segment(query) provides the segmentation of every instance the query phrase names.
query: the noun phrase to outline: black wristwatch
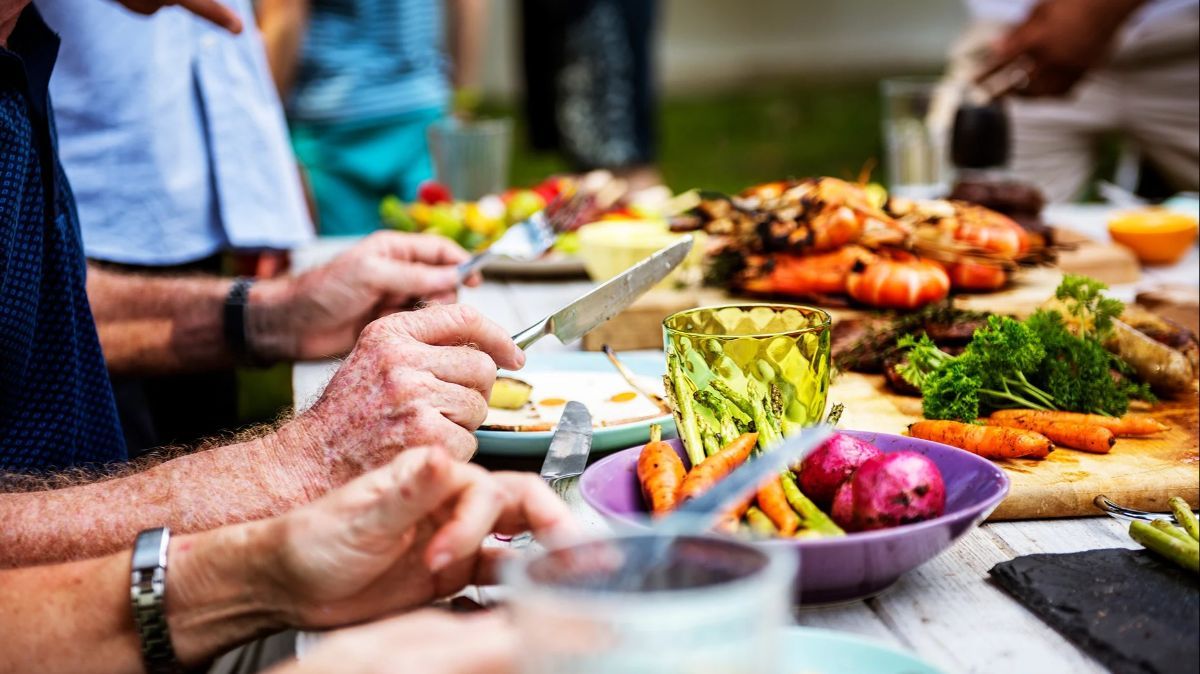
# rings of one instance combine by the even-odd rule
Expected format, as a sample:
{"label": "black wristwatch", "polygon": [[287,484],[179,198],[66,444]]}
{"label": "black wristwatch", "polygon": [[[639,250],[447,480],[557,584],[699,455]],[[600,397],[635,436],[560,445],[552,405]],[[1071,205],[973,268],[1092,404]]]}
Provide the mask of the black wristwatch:
{"label": "black wristwatch", "polygon": [[246,277],[237,277],[225,299],[223,310],[223,329],[226,342],[231,352],[239,363],[250,364],[257,364],[251,351],[246,330],[246,314],[249,303],[250,288],[254,283],[254,279]]}
{"label": "black wristwatch", "polygon": [[170,533],[167,527],[141,531],[138,535],[133,549],[130,596],[135,626],[139,634],[144,665],[150,674],[175,674],[185,671],[179,663],[171,643],[164,603],[166,584],[167,556]]}

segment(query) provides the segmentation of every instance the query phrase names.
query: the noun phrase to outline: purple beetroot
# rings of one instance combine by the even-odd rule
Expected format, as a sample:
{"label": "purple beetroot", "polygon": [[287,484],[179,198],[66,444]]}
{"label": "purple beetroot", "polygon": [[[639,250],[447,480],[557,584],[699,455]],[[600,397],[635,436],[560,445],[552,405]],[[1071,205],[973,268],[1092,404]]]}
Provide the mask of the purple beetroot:
{"label": "purple beetroot", "polygon": [[823,508],[828,507],[833,500],[837,491],[863,463],[882,454],[874,445],[844,434],[836,434],[804,460],[799,476],[799,485],[804,494]]}
{"label": "purple beetroot", "polygon": [[853,497],[852,480],[846,480],[837,490],[833,498],[830,513],[831,518],[843,529],[849,531],[854,530],[853,504]]}
{"label": "purple beetroot", "polygon": [[875,457],[864,462],[858,469],[849,483],[852,494],[848,498],[852,501],[853,530],[866,530],[886,528],[930,519],[941,515],[944,511],[946,495],[942,477],[936,465],[925,456],[915,452],[903,451]]}

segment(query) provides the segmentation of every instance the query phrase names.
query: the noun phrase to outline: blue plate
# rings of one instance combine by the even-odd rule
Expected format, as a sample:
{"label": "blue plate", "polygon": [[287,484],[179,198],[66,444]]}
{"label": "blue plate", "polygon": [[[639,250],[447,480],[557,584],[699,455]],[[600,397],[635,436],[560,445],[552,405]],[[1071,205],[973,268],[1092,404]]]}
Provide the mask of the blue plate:
{"label": "blue plate", "polygon": [[785,628],[779,644],[783,650],[778,671],[782,674],[942,674],[941,671],[909,654],[856,635],[829,630],[800,627]]}
{"label": "blue plate", "polygon": [[[517,373],[503,372],[499,374],[520,378],[522,373],[539,372],[593,372],[616,373],[615,369],[602,352],[551,352],[531,354],[525,367]],[[475,432],[479,445],[479,452],[484,454],[514,456],[544,456],[553,435],[552,431],[519,432],[488,430],[479,430]],[[675,424],[671,415],[621,425],[594,429],[592,453],[617,450],[648,442],[651,424],[661,424],[664,437],[675,437]],[[657,379],[665,373],[665,360],[661,353],[622,353],[619,358],[631,371],[640,376]]]}

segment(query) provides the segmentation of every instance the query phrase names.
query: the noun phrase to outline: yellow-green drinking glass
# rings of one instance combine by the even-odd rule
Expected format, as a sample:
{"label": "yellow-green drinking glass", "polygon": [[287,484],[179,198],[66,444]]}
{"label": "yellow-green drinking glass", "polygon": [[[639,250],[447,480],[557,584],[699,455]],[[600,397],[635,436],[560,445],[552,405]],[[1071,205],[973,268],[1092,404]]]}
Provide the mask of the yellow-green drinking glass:
{"label": "yellow-green drinking glass", "polygon": [[[668,373],[674,396],[690,395],[709,386],[714,379],[721,379],[730,389],[743,395],[756,391],[774,396],[782,433],[786,436],[820,420],[824,416],[830,380],[831,356],[831,318],[827,312],[812,307],[784,304],[740,304],[690,309],[673,314],[664,320],[664,346],[667,358]],[[696,406],[696,413],[714,422],[704,406]]]}

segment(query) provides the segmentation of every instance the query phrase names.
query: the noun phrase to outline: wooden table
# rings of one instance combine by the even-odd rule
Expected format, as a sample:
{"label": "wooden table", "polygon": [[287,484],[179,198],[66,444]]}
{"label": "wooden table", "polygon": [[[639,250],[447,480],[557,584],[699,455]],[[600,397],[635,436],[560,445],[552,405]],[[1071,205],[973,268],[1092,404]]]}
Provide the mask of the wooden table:
{"label": "wooden table", "polygon": [[[848,631],[914,652],[949,674],[979,672],[1074,673],[1105,672],[1104,667],[1076,648],[986,579],[992,565],[1024,554],[1073,552],[1098,548],[1135,547],[1122,524],[1105,517],[990,523],[971,531],[952,548],[900,580],[896,585],[876,597],[843,605],[799,610],[794,618],[801,625]],[[459,300],[473,306],[514,334],[593,286],[586,281],[528,283],[487,281],[479,288],[465,289]],[[335,362],[297,364],[294,371],[294,390],[298,412],[314,402],[337,367]],[[346,240],[323,239],[296,254],[296,267],[303,268],[322,262],[349,244]],[[1195,249],[1176,270],[1157,270],[1155,281],[1182,279],[1195,284]],[[607,525],[574,493],[568,499],[573,510],[590,527],[602,531]],[[548,337],[530,349],[530,359],[540,352],[568,349]],[[541,459],[505,463],[503,467],[538,470]],[[1096,209],[1083,216],[1104,217]],[[1130,287],[1119,294],[1132,294]]]}

